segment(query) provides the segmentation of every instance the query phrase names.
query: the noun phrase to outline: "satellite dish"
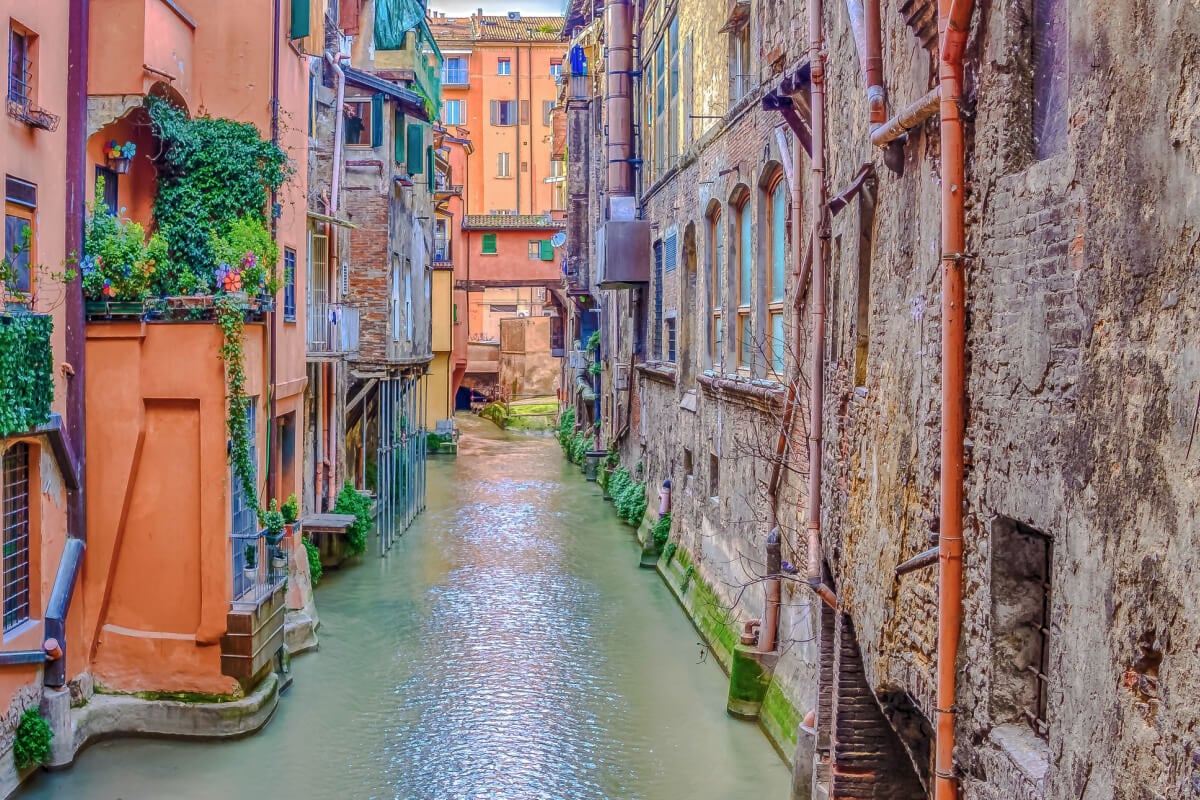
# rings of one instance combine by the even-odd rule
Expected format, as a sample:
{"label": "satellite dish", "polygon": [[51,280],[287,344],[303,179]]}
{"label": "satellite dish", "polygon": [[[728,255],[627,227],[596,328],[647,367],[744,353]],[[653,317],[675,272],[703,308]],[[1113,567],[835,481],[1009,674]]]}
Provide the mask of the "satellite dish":
{"label": "satellite dish", "polygon": [[567,234],[561,231],[554,234],[551,239],[552,246],[556,248],[562,247],[567,242]]}

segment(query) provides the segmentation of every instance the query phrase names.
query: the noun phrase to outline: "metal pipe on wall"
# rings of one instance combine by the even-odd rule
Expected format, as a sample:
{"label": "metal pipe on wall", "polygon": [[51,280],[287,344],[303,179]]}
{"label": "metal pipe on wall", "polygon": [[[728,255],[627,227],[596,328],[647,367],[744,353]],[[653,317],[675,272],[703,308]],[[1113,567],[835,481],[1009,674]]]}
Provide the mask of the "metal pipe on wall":
{"label": "metal pipe on wall", "polygon": [[632,101],[632,23],[629,0],[607,0],[605,7],[605,25],[608,38],[606,71],[607,75],[606,100],[608,131],[607,156],[608,161],[607,182],[609,197],[632,197],[634,193],[633,169],[631,161],[633,156]]}
{"label": "metal pipe on wall", "polygon": [[811,183],[812,203],[812,240],[814,248],[810,301],[813,330],[810,345],[810,407],[808,441],[809,480],[808,485],[808,582],[815,588],[822,586],[821,523],[821,503],[825,305],[827,257],[825,150],[824,65],[821,0],[811,0],[808,7],[809,51],[811,68],[810,99],[812,126]]}
{"label": "metal pipe on wall", "polygon": [[972,0],[939,0],[939,60],[941,156],[941,214],[942,340],[939,564],[935,771],[935,800],[957,800],[958,782],[954,767],[956,676],[956,662],[961,632],[963,576],[963,498],[965,417],[965,350],[966,328],[965,299],[965,166],[963,125],[958,102],[961,96],[962,62],[973,6]]}
{"label": "metal pipe on wall", "polygon": [[[273,310],[268,314],[267,328],[270,338],[269,351],[267,420],[268,442],[265,455],[266,461],[266,496],[272,499],[277,496],[277,462],[274,451],[277,446],[277,405],[278,345],[279,321],[277,312]],[[271,124],[271,139],[274,146],[279,147],[279,88],[281,21],[281,0],[273,0],[272,41]],[[270,194],[271,235],[273,242],[278,243],[278,218],[276,211],[278,204],[278,192],[273,188]]]}

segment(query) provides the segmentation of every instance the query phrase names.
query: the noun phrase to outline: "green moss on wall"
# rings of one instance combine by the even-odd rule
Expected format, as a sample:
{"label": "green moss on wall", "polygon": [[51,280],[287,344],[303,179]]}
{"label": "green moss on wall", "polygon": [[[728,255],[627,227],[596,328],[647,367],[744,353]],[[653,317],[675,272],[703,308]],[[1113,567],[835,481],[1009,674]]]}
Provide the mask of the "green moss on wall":
{"label": "green moss on wall", "polygon": [[789,762],[797,741],[797,732],[801,719],[800,712],[788,699],[781,688],[778,681],[772,680],[767,689],[760,711],[760,723]]}

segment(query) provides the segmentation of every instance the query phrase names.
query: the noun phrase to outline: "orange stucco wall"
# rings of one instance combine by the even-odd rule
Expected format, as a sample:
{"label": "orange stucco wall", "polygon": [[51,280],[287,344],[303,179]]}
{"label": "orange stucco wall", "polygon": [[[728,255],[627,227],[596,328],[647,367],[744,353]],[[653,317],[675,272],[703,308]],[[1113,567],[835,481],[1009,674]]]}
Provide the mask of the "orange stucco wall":
{"label": "orange stucco wall", "polygon": [[[529,258],[530,241],[550,240],[555,230],[535,229],[527,230],[467,231],[465,237],[471,260],[470,281],[517,281],[543,285],[560,281],[562,276],[559,251],[555,250],[555,259],[546,261]],[[497,241],[497,254],[482,254],[482,238],[484,233],[495,233]]]}
{"label": "orange stucco wall", "polygon": [[[66,265],[64,206],[65,202],[66,94],[68,10],[67,0],[0,0],[0,19],[4,24],[6,56],[10,22],[35,35],[33,102],[61,118],[56,132],[32,128],[6,115],[0,116],[0,173],[35,184],[37,192],[32,262],[41,266],[33,276],[32,309],[54,316],[52,341],[55,365],[65,362],[64,288],[60,279]],[[38,648],[42,644],[45,606],[66,539],[66,493],[63,482],[44,442],[26,439],[31,446],[31,599],[30,622],[3,636],[3,650]],[[0,670],[0,715],[7,711],[19,692],[40,688],[42,672],[41,666],[11,666]],[[53,411],[64,413],[67,379],[56,369]],[[77,649],[69,652],[68,673],[77,674],[85,666],[85,655]],[[76,638],[81,630],[81,616],[74,610],[68,621],[68,635]],[[8,86],[8,58],[0,63],[0,85]],[[21,439],[0,440],[0,450]]]}
{"label": "orange stucco wall", "polygon": [[[83,648],[99,684],[120,691],[234,692],[237,682],[220,674],[220,644],[232,593],[232,555],[224,373],[217,355],[221,334],[215,323],[88,323],[88,384],[87,389],[89,542],[83,589]],[[156,179],[151,157],[156,151],[138,97],[147,92],[166,93],[189,112],[250,122],[267,138],[271,132],[272,3],[235,0],[174,0],[182,15],[160,0],[93,0],[89,92],[96,131],[87,142],[88,178],[91,183],[105,142],[133,140],[139,148],[129,173],[119,178],[119,201],[123,216],[151,225]],[[258,398],[255,435],[260,487],[264,486],[269,425],[266,403],[271,339],[276,349],[276,414],[292,423],[294,463],[284,464],[278,435],[269,439],[277,468],[276,483],[265,490],[281,498],[301,491],[306,371],[304,303],[307,250],[307,156],[308,60],[287,41],[287,4],[283,2],[279,54],[280,143],[295,168],[277,198],[281,212],[277,222],[281,275],[286,250],[295,252],[296,320],[276,314],[271,331],[262,323],[246,325],[247,394]],[[282,313],[283,292],[275,300]]]}
{"label": "orange stucco wall", "polygon": [[[119,691],[161,690],[232,693],[237,682],[220,674],[220,642],[232,592],[230,470],[226,449],[225,370],[216,355],[223,336],[215,324],[89,323],[87,353],[90,374],[103,379],[87,382],[88,450],[93,456],[87,484],[89,535],[85,572],[86,649],[94,655],[93,672],[98,684]],[[248,323],[245,342],[246,392],[256,400],[258,420],[264,416],[264,326]],[[260,477],[265,464],[266,432],[260,424],[255,436]]]}

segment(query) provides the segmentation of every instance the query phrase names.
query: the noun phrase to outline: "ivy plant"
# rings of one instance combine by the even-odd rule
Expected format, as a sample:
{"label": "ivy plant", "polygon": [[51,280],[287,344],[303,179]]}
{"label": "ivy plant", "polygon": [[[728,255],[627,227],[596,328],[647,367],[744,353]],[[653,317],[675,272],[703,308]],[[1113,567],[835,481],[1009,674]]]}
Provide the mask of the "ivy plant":
{"label": "ivy plant", "polygon": [[38,764],[43,764],[48,760],[53,733],[48,723],[37,708],[29,708],[23,714],[18,725],[13,746],[14,760],[18,769],[25,769]]}
{"label": "ivy plant", "polygon": [[321,563],[319,549],[306,534],[301,538],[306,551],[310,574],[311,584],[315,588],[323,576],[323,566]]}
{"label": "ivy plant", "polygon": [[371,528],[373,523],[371,512],[371,498],[355,489],[353,485],[347,482],[339,493],[333,509],[333,513],[354,515],[356,519],[347,530],[347,540],[350,552],[354,554],[362,554],[366,548],[367,534]]}
{"label": "ivy plant", "polygon": [[34,428],[49,421],[54,391],[51,337],[53,324],[51,316],[25,313],[15,313],[10,315],[0,314],[0,437]]}
{"label": "ivy plant", "polygon": [[217,323],[221,327],[224,339],[219,354],[226,367],[227,401],[227,431],[231,443],[230,458],[235,478],[241,482],[244,497],[257,499],[258,495],[255,479],[256,466],[250,455],[250,438],[253,434],[249,427],[247,413],[250,401],[245,392],[244,335],[245,303],[235,295],[223,294],[217,297],[214,304]]}

